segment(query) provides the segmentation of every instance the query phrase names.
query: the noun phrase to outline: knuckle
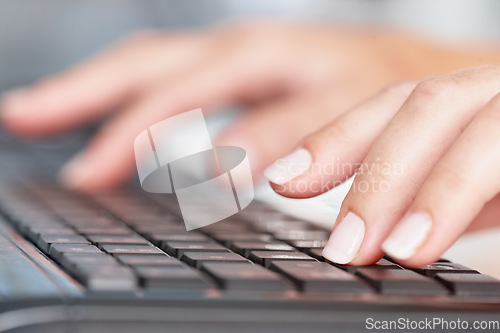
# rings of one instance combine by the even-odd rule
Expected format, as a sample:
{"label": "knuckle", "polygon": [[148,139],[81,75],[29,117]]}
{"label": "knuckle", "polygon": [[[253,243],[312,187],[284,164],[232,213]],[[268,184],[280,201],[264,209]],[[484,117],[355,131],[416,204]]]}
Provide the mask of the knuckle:
{"label": "knuckle", "polygon": [[352,136],[352,132],[355,127],[351,125],[346,121],[337,121],[332,124],[321,133],[321,137],[325,138],[331,142],[346,143],[350,142]]}
{"label": "knuckle", "polygon": [[434,170],[432,175],[432,179],[442,186],[443,189],[450,193],[459,193],[470,187],[469,181],[466,173],[461,171],[459,167],[443,164],[439,164]]}
{"label": "knuckle", "polygon": [[417,84],[415,88],[412,93],[412,97],[419,98],[423,96],[428,100],[432,102],[439,101],[446,101],[456,93],[457,88],[459,85],[459,81],[457,77],[453,76],[444,76],[442,77],[438,77],[426,79]]}
{"label": "knuckle", "polygon": [[380,193],[389,192],[392,185],[398,181],[399,175],[398,168],[390,163],[377,159],[372,162],[364,162],[361,164],[356,172],[356,176],[352,188],[355,191],[362,193]]}

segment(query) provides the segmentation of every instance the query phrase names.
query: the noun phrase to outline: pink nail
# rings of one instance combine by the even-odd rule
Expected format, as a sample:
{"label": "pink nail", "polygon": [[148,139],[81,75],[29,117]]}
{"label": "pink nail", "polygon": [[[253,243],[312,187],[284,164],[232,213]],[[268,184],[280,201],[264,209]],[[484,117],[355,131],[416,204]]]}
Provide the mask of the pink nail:
{"label": "pink nail", "polygon": [[361,246],[365,233],[365,223],[360,217],[350,211],[334,228],[332,233],[323,251],[323,256],[329,260],[341,264],[346,264],[352,261],[357,254]]}
{"label": "pink nail", "polygon": [[430,215],[426,212],[418,212],[416,213],[408,214],[399,222],[385,241],[382,246],[383,250],[392,257],[399,259],[407,259],[413,256],[425,240],[432,226],[432,220]]}

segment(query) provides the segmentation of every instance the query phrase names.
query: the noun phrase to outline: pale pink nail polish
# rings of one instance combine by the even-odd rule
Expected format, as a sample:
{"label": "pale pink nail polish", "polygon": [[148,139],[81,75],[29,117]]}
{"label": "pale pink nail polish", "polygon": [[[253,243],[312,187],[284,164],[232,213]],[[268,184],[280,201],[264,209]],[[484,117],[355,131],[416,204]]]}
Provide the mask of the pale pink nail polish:
{"label": "pale pink nail polish", "polygon": [[385,241],[382,246],[383,250],[392,257],[399,259],[407,259],[413,256],[425,240],[432,226],[432,220],[430,215],[425,212],[409,213],[399,222]]}
{"label": "pale pink nail polish", "polygon": [[358,253],[365,235],[365,223],[360,217],[350,211],[339,223],[334,229],[323,251],[323,256],[329,260],[341,264],[346,264],[352,261]]}
{"label": "pale pink nail polish", "polygon": [[276,161],[264,171],[264,176],[270,181],[275,184],[282,185],[286,183],[296,177],[304,173],[311,167],[312,161],[312,157],[309,151],[303,148],[299,148],[290,154]]}

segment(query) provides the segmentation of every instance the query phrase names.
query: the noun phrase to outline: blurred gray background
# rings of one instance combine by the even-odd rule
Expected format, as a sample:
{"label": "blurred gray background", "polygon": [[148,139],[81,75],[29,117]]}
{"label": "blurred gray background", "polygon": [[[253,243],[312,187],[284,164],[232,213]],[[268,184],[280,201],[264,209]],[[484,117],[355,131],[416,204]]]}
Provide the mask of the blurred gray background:
{"label": "blurred gray background", "polygon": [[143,28],[173,28],[198,27],[229,19],[235,20],[254,17],[272,17],[314,21],[346,22],[379,25],[414,31],[448,42],[465,41],[479,41],[500,39],[500,1],[496,0],[272,0],[155,0],[92,0],[78,1],[56,0],[0,0],[0,91],[18,85],[27,84],[38,78],[61,70],[96,52],[120,37],[132,31]]}

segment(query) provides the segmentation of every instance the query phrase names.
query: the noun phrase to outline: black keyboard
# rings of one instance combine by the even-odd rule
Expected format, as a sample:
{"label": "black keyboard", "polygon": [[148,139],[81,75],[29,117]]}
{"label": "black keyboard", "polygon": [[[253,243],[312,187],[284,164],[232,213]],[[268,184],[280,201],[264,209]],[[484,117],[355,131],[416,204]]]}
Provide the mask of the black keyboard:
{"label": "black keyboard", "polygon": [[32,181],[27,187],[1,194],[0,201],[3,212],[15,228],[90,292],[127,292],[133,294],[141,293],[143,289],[153,289],[198,291],[212,289],[228,292],[249,291],[316,293],[323,295],[330,293],[437,296],[442,295],[455,295],[500,296],[500,281],[458,264],[443,260],[419,269],[407,269],[388,258],[384,258],[372,266],[342,266],[329,262],[322,257],[321,252],[329,235],[328,231],[274,210],[257,201],[237,216],[194,231],[186,231],[183,221],[168,209],[175,206],[175,197],[159,196],[155,199],[131,190],[115,192],[86,197],[69,192],[48,183]]}
{"label": "black keyboard", "polygon": [[403,267],[387,256],[370,266],[341,266],[325,260],[321,254],[331,231],[275,210],[257,200],[234,217],[187,233],[174,196],[146,193],[136,186],[90,196],[69,192],[55,185],[55,171],[83,140],[57,140],[51,143],[21,142],[0,135],[0,324],[0,332],[139,332],[163,332],[167,327],[174,332],[282,332],[358,332],[364,330],[368,319],[385,320],[438,318],[467,321],[472,325],[474,320],[498,320],[500,312],[500,280],[444,259],[422,268],[412,269]]}

